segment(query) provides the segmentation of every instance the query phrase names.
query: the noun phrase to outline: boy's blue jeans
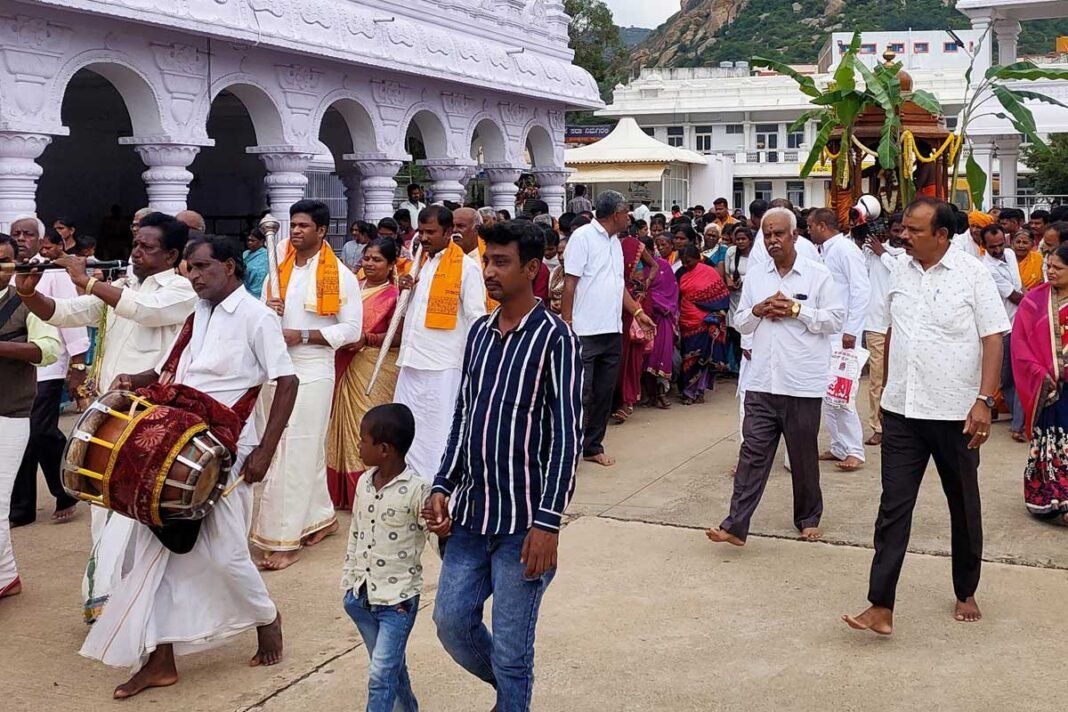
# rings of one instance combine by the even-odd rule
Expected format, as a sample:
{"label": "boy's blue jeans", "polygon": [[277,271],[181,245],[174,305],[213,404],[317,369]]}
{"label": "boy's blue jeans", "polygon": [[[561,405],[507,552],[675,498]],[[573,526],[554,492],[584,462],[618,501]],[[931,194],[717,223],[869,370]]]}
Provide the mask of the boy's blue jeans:
{"label": "boy's blue jeans", "polygon": [[351,591],[346,592],[344,599],[344,608],[355,623],[363,639],[370,658],[367,712],[418,712],[418,703],[412,691],[405,658],[406,645],[418,612],[419,596],[392,606],[370,605],[367,600],[366,588],[362,588],[358,596]]}
{"label": "boy's blue jeans", "polygon": [[[533,681],[535,628],[542,597],[556,570],[551,570],[538,578],[526,579],[520,557],[526,532],[508,535],[483,535],[454,523],[445,551],[433,617],[439,639],[453,659],[472,674],[494,686],[497,691],[496,712],[525,712],[530,709]],[[492,635],[483,622],[484,603],[492,595]]]}

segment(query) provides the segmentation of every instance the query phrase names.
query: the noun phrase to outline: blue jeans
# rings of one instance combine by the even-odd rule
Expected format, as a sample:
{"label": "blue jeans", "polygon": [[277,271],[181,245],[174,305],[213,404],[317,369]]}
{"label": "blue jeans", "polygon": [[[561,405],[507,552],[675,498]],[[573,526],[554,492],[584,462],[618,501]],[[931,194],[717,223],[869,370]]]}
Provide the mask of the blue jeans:
{"label": "blue jeans", "polygon": [[370,658],[367,712],[418,712],[418,703],[412,691],[405,658],[406,645],[417,615],[419,596],[392,606],[370,605],[367,599],[365,587],[356,597],[351,590],[345,593],[344,608],[355,623],[363,639]]}
{"label": "blue jeans", "polygon": [[[482,535],[455,523],[445,551],[433,617],[439,639],[452,658],[470,673],[495,687],[497,691],[496,712],[525,712],[530,709],[533,681],[535,627],[542,597],[556,570],[548,571],[539,578],[529,579],[524,576],[525,565],[519,561],[526,533],[507,535]],[[484,603],[492,594],[493,598],[492,635],[483,622]]]}

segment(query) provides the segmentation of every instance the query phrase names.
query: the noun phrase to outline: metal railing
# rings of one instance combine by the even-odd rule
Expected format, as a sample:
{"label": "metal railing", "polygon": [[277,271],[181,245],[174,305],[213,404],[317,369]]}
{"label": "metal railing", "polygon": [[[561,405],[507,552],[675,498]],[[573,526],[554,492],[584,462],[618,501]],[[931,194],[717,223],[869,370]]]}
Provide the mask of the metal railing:
{"label": "metal railing", "polygon": [[995,207],[1009,207],[1022,209],[1026,212],[1039,209],[1049,209],[1054,206],[1068,204],[1068,195],[1023,194],[1019,195],[994,196],[992,201]]}
{"label": "metal railing", "polygon": [[712,153],[731,157],[736,164],[758,164],[781,163],[799,163],[802,152],[798,149],[759,149],[757,150],[740,150],[736,151],[724,150],[713,151]]}

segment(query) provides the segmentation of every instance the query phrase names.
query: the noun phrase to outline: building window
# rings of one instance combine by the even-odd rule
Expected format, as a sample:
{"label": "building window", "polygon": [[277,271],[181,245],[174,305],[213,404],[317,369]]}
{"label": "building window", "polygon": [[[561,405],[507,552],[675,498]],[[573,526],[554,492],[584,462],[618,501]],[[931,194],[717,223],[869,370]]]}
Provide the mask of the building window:
{"label": "building window", "polygon": [[643,132],[647,134],[647,135],[651,137],[655,137],[655,129],[651,127],[641,127]]}
{"label": "building window", "polygon": [[773,192],[773,185],[771,181],[754,181],[754,200],[760,200],[769,201],[773,199],[772,190]]}
{"label": "building window", "polygon": [[680,126],[676,126],[667,128],[668,145],[674,147],[682,147],[684,138],[684,128]]}
{"label": "building window", "polygon": [[787,181],[786,186],[786,198],[797,208],[803,208],[805,204],[804,198],[805,194],[805,183],[802,181]]}
{"label": "building window", "polygon": [[745,202],[745,191],[744,182],[741,180],[734,180],[732,189],[733,197],[733,206],[736,208],[744,206]]}
{"label": "building window", "polygon": [[731,135],[742,135],[744,132],[744,128],[742,124],[727,124],[725,128],[726,134]]}
{"label": "building window", "polygon": [[778,153],[778,140],[779,124],[758,124],[755,126],[756,136],[756,149],[759,151],[766,151],[764,158],[761,162],[778,162],[779,158]]}
{"label": "building window", "polygon": [[905,43],[889,43],[889,49],[896,54],[903,54],[905,51]]}
{"label": "building window", "polygon": [[712,138],[713,126],[696,126],[694,130],[695,132],[695,150],[701,153],[712,153]]}
{"label": "building window", "polygon": [[944,42],[943,49],[944,53],[957,53],[959,48],[955,42]]}
{"label": "building window", "polygon": [[876,53],[876,44],[862,44],[860,47],[860,54],[868,55],[872,55]]}
{"label": "building window", "polygon": [[958,125],[958,117],[953,116],[951,117],[946,117],[946,128],[952,131],[956,129]]}
{"label": "building window", "polygon": [[792,149],[797,149],[801,148],[801,145],[805,143],[805,134],[803,130],[790,133],[787,137],[787,148]]}
{"label": "building window", "polygon": [[925,42],[915,42],[913,45],[913,54],[925,54],[929,53],[929,43]]}

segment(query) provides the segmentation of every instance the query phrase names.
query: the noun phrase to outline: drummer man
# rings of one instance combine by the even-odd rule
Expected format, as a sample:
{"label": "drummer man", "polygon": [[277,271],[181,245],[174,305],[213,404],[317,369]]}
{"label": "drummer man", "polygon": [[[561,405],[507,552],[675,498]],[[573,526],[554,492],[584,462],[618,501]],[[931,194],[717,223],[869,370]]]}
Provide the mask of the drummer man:
{"label": "drummer man", "polygon": [[[252,487],[247,483],[220,500],[204,520],[192,551],[178,556],[165,548],[146,525],[134,524],[134,558],[130,572],[113,592],[108,606],[90,631],[80,654],[113,666],[135,667],[148,657],[140,670],[113,692],[116,699],[131,697],[148,688],[173,685],[178,678],[174,657],[216,646],[247,629],[257,628],[258,648],[249,665],[273,665],[282,659],[281,617],[249,553],[245,538],[252,505]],[[277,315],[243,289],[243,246],[238,239],[204,235],[189,244],[185,254],[190,280],[200,300],[175,345],[182,352],[172,382],[194,388],[229,406],[272,379],[276,384],[273,401],[261,439],[252,423],[245,423],[230,481],[260,482],[266,474],[292,410],[299,387]],[[154,369],[118,377],[115,387],[130,390],[149,385],[161,377]]]}
{"label": "drummer man", "polygon": [[[23,301],[31,312],[51,325],[63,328],[98,326],[106,311],[106,329],[94,357],[100,362],[94,367],[96,391],[108,388],[121,372],[141,372],[153,368],[163,357],[196,304],[197,297],[188,279],[177,273],[176,269],[185,248],[189,231],[188,227],[171,216],[154,211],[141,220],[132,244],[131,273],[111,283],[96,280],[88,275],[85,258],[65,255],[53,261],[65,267],[72,281],[85,295],[72,298],[53,298],[36,291],[36,279],[26,279],[34,288]],[[113,587],[118,584],[132,520],[98,507],[91,507],[93,547],[83,584],[86,622],[92,623],[99,615]]]}

